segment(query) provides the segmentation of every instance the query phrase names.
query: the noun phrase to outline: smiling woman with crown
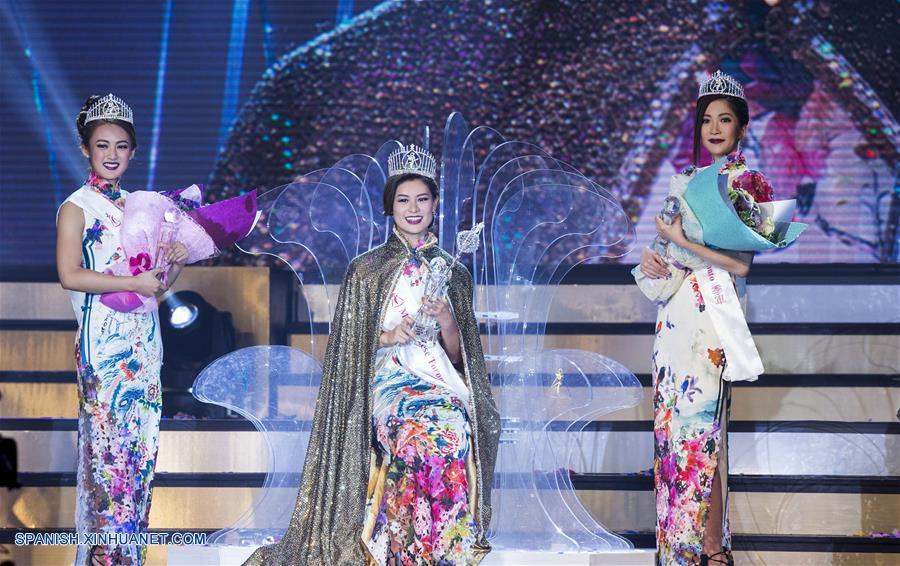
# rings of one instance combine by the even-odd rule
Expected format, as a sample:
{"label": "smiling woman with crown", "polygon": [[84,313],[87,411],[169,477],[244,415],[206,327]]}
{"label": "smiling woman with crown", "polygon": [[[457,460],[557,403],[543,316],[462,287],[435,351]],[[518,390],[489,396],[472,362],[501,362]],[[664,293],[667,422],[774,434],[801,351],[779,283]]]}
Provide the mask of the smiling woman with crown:
{"label": "smiling woman with crown", "polygon": [[297,502],[286,534],[280,543],[259,549],[246,564],[370,564],[389,565],[436,564],[450,565],[477,564],[489,550],[485,534],[490,520],[490,494],[499,429],[474,312],[471,274],[455,260],[477,246],[479,228],[459,234],[456,259],[442,250],[430,230],[439,204],[435,158],[427,151],[414,145],[402,146],[388,157],[388,178],[383,191],[384,214],[393,218],[394,230],[384,244],[352,260],[340,291],[327,347],[311,436],[306,458]]}
{"label": "smiling woman with crown", "polygon": [[739,144],[746,133],[750,115],[741,83],[718,70],[700,85],[694,132],[694,163],[698,163],[701,146],[711,154],[715,163],[700,170],[693,166],[672,179],[663,217],[656,217],[658,237],[651,249],[645,249],[635,276],[640,289],[659,305],[652,362],[654,386],[655,438],[654,471],[657,508],[656,533],[659,565],[732,564],[727,514],[727,431],[732,381],[755,380],[764,370],[742,310],[744,283],[754,252],[789,245],[804,227],[790,222],[790,212],[778,214],[778,209],[790,210],[789,203],[774,203],[772,187],[760,172],[748,169]]}
{"label": "smiling woman with crown", "polygon": [[[111,94],[88,98],[76,120],[82,152],[90,164],[89,180],[60,206],[57,222],[57,265],[60,283],[68,290],[79,326],[76,353],[79,400],[76,524],[77,533],[120,533],[128,535],[147,532],[162,407],[160,377],[162,350],[156,295],[174,282],[184,265],[209,257],[246,234],[255,218],[255,197],[253,193],[201,208],[200,189],[196,185],[170,193],[147,191],[126,192],[119,184],[133,157],[137,145],[131,108],[121,99]],[[146,547],[133,544],[78,546],[76,565],[146,564]]]}
{"label": "smiling woman with crown", "polygon": [[[88,98],[76,120],[82,151],[91,168],[85,185],[68,197],[58,211],[57,264],[61,285],[69,290],[79,326],[76,353],[79,400],[76,525],[78,533],[117,532],[134,533],[147,531],[162,404],[160,381],[162,350],[157,312],[117,312],[100,302],[102,293],[131,293],[151,297],[164,287],[158,276],[163,269],[141,269],[122,276],[103,272],[112,266],[128,261],[122,250],[122,225],[127,192],[120,187],[121,176],[127,171],[137,145],[131,108],[119,98],[112,94]],[[145,564],[146,548],[135,545],[102,546],[78,547],[76,565]],[[176,278],[187,258],[187,250],[180,242],[166,250],[170,282]]]}

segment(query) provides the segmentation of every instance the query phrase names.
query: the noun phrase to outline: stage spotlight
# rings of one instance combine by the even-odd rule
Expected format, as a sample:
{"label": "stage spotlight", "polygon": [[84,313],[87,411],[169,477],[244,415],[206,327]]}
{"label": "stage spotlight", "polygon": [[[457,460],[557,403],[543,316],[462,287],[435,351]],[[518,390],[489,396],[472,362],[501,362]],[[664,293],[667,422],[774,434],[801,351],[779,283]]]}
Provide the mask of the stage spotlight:
{"label": "stage spotlight", "polygon": [[172,313],[171,320],[173,327],[181,329],[191,324],[196,318],[198,312],[197,308],[192,305],[183,305],[175,308]]}
{"label": "stage spotlight", "polygon": [[235,333],[230,313],[218,311],[198,293],[191,290],[164,294],[160,301],[159,314],[164,356],[161,378],[163,389],[163,416],[207,418],[224,416],[224,408],[199,403],[189,392],[197,373],[210,362],[234,349]]}

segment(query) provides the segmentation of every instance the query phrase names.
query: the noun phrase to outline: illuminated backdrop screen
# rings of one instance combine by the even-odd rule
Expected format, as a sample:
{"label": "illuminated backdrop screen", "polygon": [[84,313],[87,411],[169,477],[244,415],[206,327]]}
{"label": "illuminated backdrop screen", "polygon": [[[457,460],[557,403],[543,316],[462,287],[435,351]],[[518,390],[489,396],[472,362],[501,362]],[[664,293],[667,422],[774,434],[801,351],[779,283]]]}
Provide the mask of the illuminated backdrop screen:
{"label": "illuminated backdrop screen", "polygon": [[432,125],[432,148],[439,151],[443,122],[452,110],[461,111],[472,125],[488,125],[515,139],[533,141],[616,192],[637,224],[638,245],[648,243],[669,177],[688,164],[696,78],[718,66],[746,84],[753,122],[744,149],[751,166],[767,174],[779,198],[797,198],[797,219],[812,225],[796,246],[777,253],[761,254],[757,262],[897,262],[900,201],[896,186],[898,149],[895,39],[900,33],[897,5],[891,0],[868,2],[864,11],[840,1],[763,2],[759,1],[550,1],[435,2],[271,1],[118,3],[17,1],[4,3],[0,50],[4,72],[0,121],[0,266],[53,263],[55,207],[85,179],[85,163],[76,147],[73,120],[86,95],[114,91],[133,105],[140,146],[137,159],[125,177],[125,188],[169,189],[204,181],[213,199],[251,188],[270,188],[354,152],[372,152],[389,138],[419,142],[424,124]]}

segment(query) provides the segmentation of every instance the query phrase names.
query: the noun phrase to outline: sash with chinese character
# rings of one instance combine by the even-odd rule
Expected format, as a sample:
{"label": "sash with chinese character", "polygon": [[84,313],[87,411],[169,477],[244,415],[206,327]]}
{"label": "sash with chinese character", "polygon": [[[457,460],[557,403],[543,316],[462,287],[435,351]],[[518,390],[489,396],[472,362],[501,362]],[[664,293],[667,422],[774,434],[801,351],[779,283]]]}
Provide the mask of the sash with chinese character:
{"label": "sash with chinese character", "polygon": [[726,362],[722,377],[725,381],[755,381],[765,370],[752,337],[730,275],[726,270],[709,264],[707,267],[696,270],[695,274],[709,314],[724,351]]}

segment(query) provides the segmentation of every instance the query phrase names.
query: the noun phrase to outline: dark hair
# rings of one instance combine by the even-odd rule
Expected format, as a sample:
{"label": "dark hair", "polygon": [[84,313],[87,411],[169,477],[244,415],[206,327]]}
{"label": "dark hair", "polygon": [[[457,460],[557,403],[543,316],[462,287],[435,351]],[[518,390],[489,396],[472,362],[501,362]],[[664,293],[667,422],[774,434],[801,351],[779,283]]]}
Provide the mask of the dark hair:
{"label": "dark hair", "polygon": [[395,175],[388,178],[383,190],[383,196],[384,212],[385,216],[393,216],[393,202],[396,194],[397,188],[400,184],[413,180],[421,180],[429,189],[433,198],[437,199],[439,194],[437,183],[429,177],[414,173],[405,173],[403,174]]}
{"label": "dark hair", "polygon": [[693,141],[693,165],[699,165],[700,150],[702,146],[701,131],[704,116],[709,105],[716,100],[724,100],[728,105],[737,118],[739,130],[747,126],[749,122],[749,110],[746,101],[737,97],[725,95],[706,95],[697,100],[695,117]]}
{"label": "dark hair", "polygon": [[95,120],[85,125],[88,111],[101,97],[97,95],[92,95],[87,98],[80,111],[76,119],[76,126],[80,140],[81,145],[89,149],[90,139],[95,129],[100,125],[104,123],[117,125],[125,130],[129,137],[132,146],[132,150],[137,148],[137,144],[136,135],[134,127],[131,123],[121,120]]}

